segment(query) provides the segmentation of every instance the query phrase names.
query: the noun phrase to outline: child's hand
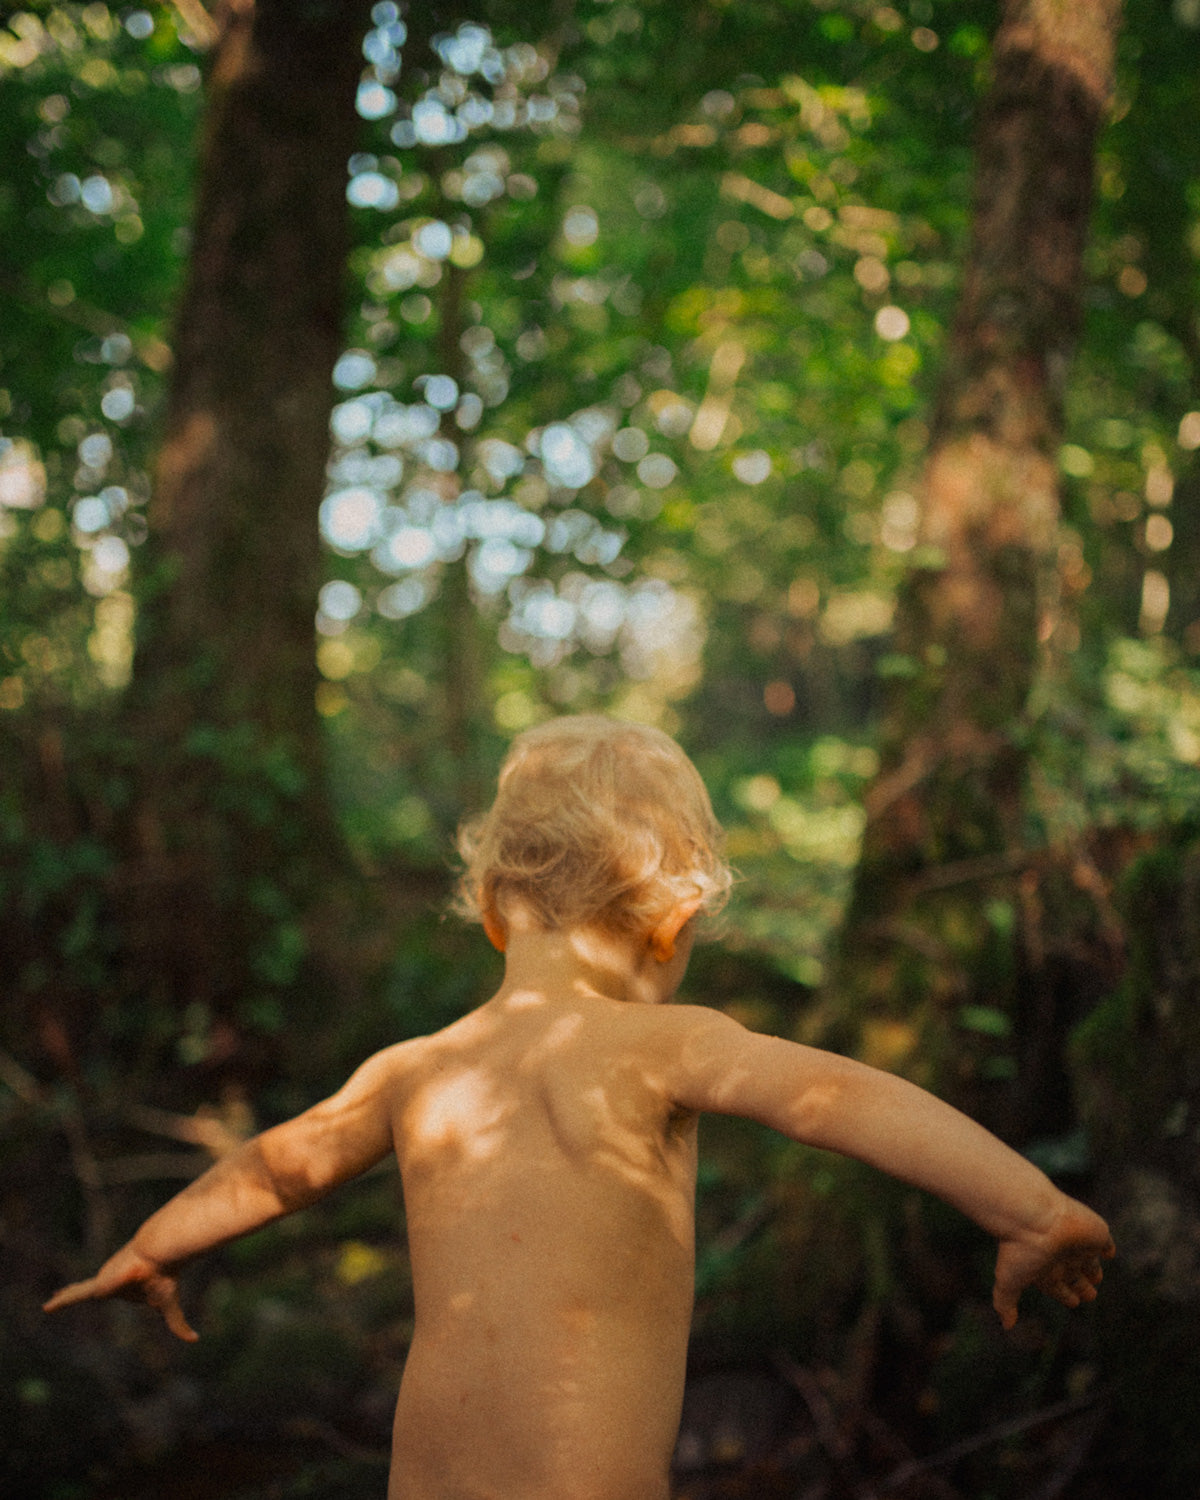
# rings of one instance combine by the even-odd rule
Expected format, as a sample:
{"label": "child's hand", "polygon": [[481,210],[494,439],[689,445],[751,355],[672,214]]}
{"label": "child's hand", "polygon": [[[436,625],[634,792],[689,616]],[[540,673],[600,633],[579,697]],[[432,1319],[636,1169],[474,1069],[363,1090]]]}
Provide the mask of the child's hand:
{"label": "child's hand", "polygon": [[161,1312],[170,1331],[183,1341],[194,1342],[200,1337],[187,1322],[179,1300],[177,1279],[157,1264],[126,1245],[108,1260],[95,1277],[62,1288],[43,1304],[43,1311],[52,1312],[83,1301],[118,1297],[143,1301]]}
{"label": "child's hand", "polygon": [[1101,1260],[1114,1256],[1115,1248],[1104,1220],[1083,1205],[1070,1199],[1049,1229],[1035,1237],[1001,1240],[996,1267],[993,1304],[1006,1330],[1017,1322],[1019,1297],[1024,1288],[1032,1284],[1070,1308],[1095,1300],[1102,1277]]}

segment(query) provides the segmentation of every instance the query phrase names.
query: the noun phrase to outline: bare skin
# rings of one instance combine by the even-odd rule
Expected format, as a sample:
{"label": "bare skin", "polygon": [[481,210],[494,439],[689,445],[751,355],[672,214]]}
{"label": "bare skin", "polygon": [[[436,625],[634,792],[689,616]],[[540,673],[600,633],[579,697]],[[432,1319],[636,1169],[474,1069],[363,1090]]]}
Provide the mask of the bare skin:
{"label": "bare skin", "polygon": [[174,1270],[195,1255],[314,1200],[395,1150],[402,1172],[416,1302],[416,1328],[397,1407],[389,1500],[668,1500],[668,1466],[679,1420],[692,1298],[696,1123],[703,1110],[753,1117],[799,1140],[847,1153],[944,1197],[1000,1241],[993,1301],[1006,1328],[1015,1322],[1020,1291],[1034,1284],[1070,1307],[1093,1299],[1112,1245],[1104,1222],[970,1120],[906,1082],[838,1057],[753,1033],[706,1007],[669,1005],[690,954],[692,907],[682,905],[643,938],[541,930],[518,914],[487,913],[485,928],[507,957],[505,982],[492,1000],[441,1032],[388,1049],[366,1062],[337,1095],[226,1157],[153,1216],[95,1277],[57,1292],[46,1310],[112,1294],[139,1297],[159,1309],[179,1337],[195,1339],[179,1304]]}

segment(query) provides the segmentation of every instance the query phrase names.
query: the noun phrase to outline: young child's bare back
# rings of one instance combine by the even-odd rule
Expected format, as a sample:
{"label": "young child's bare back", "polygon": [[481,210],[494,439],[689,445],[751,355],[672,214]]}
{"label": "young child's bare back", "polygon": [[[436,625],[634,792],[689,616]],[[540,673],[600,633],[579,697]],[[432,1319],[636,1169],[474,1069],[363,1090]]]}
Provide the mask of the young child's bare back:
{"label": "young child's bare back", "polygon": [[542,991],[510,990],[436,1037],[398,1050],[395,1114],[416,1299],[416,1330],[397,1407],[392,1500],[526,1500],[666,1500],[667,1468],[678,1424],[692,1295],[696,1115],[679,1107],[669,1087],[668,1032],[620,1001]]}
{"label": "young child's bare back", "polygon": [[[140,1296],[161,1310],[176,1333],[193,1338],[178,1302],[174,1268],[189,1257],[314,1200],[394,1151],[401,1167],[415,1300],[415,1329],[397,1404],[389,1500],[667,1500],[669,1464],[680,1414],[692,1300],[697,1117],[705,1110],[754,1118],[798,1140],[848,1153],[947,1199],[999,1239],[994,1302],[1009,1327],[1022,1289],[1033,1283],[1072,1307],[1093,1298],[1111,1242],[1104,1222],[968,1118],[913,1085],[838,1056],[750,1032],[716,1010],[671,1003],[690,954],[694,918],[718,866],[704,863],[701,833],[687,831],[682,879],[675,880],[670,850],[650,858],[657,897],[642,911],[635,885],[626,880],[614,911],[545,909],[547,830],[559,813],[519,804],[509,822],[536,825],[529,856],[542,883],[520,883],[512,854],[485,830],[469,847],[468,880],[490,939],[505,953],[505,980],[493,999],[442,1031],[377,1053],[332,1098],[248,1143],[170,1201],[90,1280],[58,1292],[47,1309],[110,1294]],[[582,801],[632,807],[639,838],[669,789],[639,797],[636,752],[647,732],[605,721],[562,720],[564,734],[621,746],[636,759],[587,787]],[[514,750],[512,784],[547,783],[560,803],[567,794],[543,762]],[[665,802],[672,825],[687,826],[679,795]]]}

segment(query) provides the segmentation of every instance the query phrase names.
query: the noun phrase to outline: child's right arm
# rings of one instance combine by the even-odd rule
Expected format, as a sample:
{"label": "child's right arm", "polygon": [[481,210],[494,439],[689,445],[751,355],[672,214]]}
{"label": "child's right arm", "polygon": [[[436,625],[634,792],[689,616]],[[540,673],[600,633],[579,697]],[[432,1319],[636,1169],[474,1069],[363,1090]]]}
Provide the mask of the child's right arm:
{"label": "child's right arm", "polygon": [[958,1110],[903,1079],[840,1056],[749,1031],[719,1013],[693,1009],[681,1051],[677,1101],[686,1108],[753,1118],[803,1143],[837,1151],[863,1161],[947,1200],[999,1240],[993,1301],[1005,1328],[1016,1322],[1018,1297],[1025,1286],[1036,1285],[1070,1307],[1094,1299],[1101,1276],[1100,1260],[1115,1253],[1106,1223],[1096,1213],[1059,1191],[1039,1169]]}
{"label": "child's right arm", "polygon": [[146,1220],[130,1241],[108,1260],[94,1278],[62,1288],[43,1307],[51,1312],[84,1300],[121,1296],[144,1300],[161,1311],[173,1333],[187,1340],[195,1339],[179,1305],[175,1272],[184,1261],[317,1200],[338,1184],[368,1169],[392,1150],[392,1101],[402,1044],[368,1059],[338,1093],[292,1120],[264,1132],[220,1160]]}

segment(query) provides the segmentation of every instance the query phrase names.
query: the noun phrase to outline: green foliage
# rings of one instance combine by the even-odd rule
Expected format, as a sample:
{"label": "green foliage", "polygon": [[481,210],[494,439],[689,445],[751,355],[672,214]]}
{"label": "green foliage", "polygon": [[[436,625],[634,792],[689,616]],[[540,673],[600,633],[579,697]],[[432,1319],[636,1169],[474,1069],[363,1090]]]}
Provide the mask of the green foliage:
{"label": "green foliage", "polygon": [[[1099,1088],[1092,1100],[1093,1127],[1103,1133],[1123,1158],[1134,1153],[1133,1133],[1145,1131],[1159,1150],[1186,1132],[1191,1113],[1190,1059],[1194,1053],[1193,1006],[1200,953],[1194,906],[1200,867],[1196,828],[1200,822],[1200,807],[1193,806],[1191,817],[1176,823],[1129,870],[1123,895],[1130,939],[1129,963],[1120,986],[1075,1029],[1074,1045],[1087,1077]],[[1157,1046],[1145,1047],[1149,1034],[1159,1033]],[[1100,1101],[1106,1100],[1109,1118],[1104,1120]]]}
{"label": "green foliage", "polygon": [[[66,1245],[131,1227],[165,1188],[128,1103],[237,1111],[223,1074],[230,1017],[253,1042],[246,1071],[263,1124],[334,1086],[366,1051],[449,1021],[488,990],[496,960],[479,938],[441,921],[454,825],[482,801],[508,736],[553,711],[602,708],[655,719],[680,733],[705,772],[739,872],[722,947],[697,954],[690,994],[785,1035],[807,1027],[857,857],[881,678],[933,679],[940,665],[888,650],[892,600],[905,572],[942,563],[914,546],[920,464],[969,226],[970,131],[997,8],[972,1],[696,4],[581,2],[564,25],[545,8],[479,7],[496,48],[454,19],[436,56],[398,42],[396,7],[374,7],[352,196],[350,360],[339,368],[329,494],[360,493],[338,526],[325,511],[329,581],[316,620],[336,813],[357,865],[316,890],[307,769],[247,726],[194,723],[171,745],[141,743],[124,728],[138,605],[157,587],[140,560],[171,309],[184,264],[203,58],[172,7],[30,2],[0,28],[0,496],[0,963],[12,986],[0,1036],[33,1090],[0,1093],[7,1222],[36,1246],[9,1280],[17,1289]],[[1065,1174],[1106,1155],[1116,1120],[1132,1160],[1140,1120],[1162,1127],[1154,1148],[1178,1176],[1191,1116],[1178,1126],[1195,1041],[1174,1012],[1157,1069],[1144,1062],[1189,917],[1183,876],[1200,798],[1200,567],[1196,315],[1200,182],[1196,31],[1185,7],[1130,0],[1115,117],[1102,146],[1085,334],[1060,458],[1065,512],[1042,683],[1020,735],[1035,767],[1026,841],[1043,884],[1015,898],[967,883],[890,974],[895,1013],[865,1017],[859,1043],[874,1062],[939,1069],[951,1054],[986,1099],[1048,1058],[1047,1133]],[[700,1343],[730,1358],[803,1346],[838,1364],[882,1303],[889,1337],[919,1366],[938,1443],[985,1423],[1004,1389],[1051,1401],[1095,1355],[1035,1321],[1028,1345],[1000,1347],[982,1324],[983,1260],[870,1174],[769,1145],[762,1133],[718,1123],[700,1191]],[[297,1414],[359,1412],[368,1448],[387,1436],[358,1403],[394,1384],[412,1325],[392,1185],[372,1180],[358,1197],[230,1252],[200,1293],[215,1334],[191,1367],[118,1322],[122,1382],[147,1365],[230,1379],[279,1431]],[[2,1350],[0,1433],[27,1435],[4,1471],[15,1492],[70,1494],[98,1446],[116,1452],[134,1429],[76,1357],[17,1322]],[[149,959],[156,897],[132,880],[156,851],[132,815],[145,777],[175,772],[199,797],[189,858],[204,853],[204,951],[239,954],[227,1015],[208,1001],[183,1002],[191,955]],[[1075,1035],[1090,1130],[1082,1139],[1046,1011],[1077,1017],[1106,987],[1063,949],[1114,945],[1109,887],[1134,850],[1131,967]],[[315,1451],[272,1494],[372,1492],[380,1470]],[[1019,944],[1057,880],[1075,925],[1036,975],[1019,966]],[[1112,1348],[1152,1345],[1146,1356],[1186,1364],[1149,1295],[1124,1309]],[[1182,1455],[1192,1440],[1169,1413],[1157,1426],[1126,1382],[1122,1434],[1142,1423]],[[1007,1494],[1004,1464],[979,1461],[970,1492]],[[1132,1476],[1147,1449],[1126,1435],[1109,1446]],[[151,1469],[118,1479],[124,1495],[156,1492]],[[1162,1460],[1164,1496],[1185,1460]]]}
{"label": "green foliage", "polygon": [[1200,798],[1196,769],[1200,746],[1200,674],[1184,654],[1168,640],[1115,637],[1109,641],[1106,659],[1090,682],[1079,671],[1059,680],[1047,675],[1041,686],[1032,738],[1037,770],[1033,805],[1040,826],[1030,836],[1062,847],[1095,829],[1144,834],[1161,831],[1194,818]]}
{"label": "green foliage", "polygon": [[0,713],[45,698],[88,704],[128,678],[135,609],[127,584],[132,552],[145,539],[152,424],[171,356],[163,334],[186,248],[192,145],[201,79],[195,59],[180,43],[169,6],[120,18],[106,6],[37,3],[9,15],[0,35],[0,152],[14,165],[0,193],[0,357],[0,465],[5,501],[0,508]]}

